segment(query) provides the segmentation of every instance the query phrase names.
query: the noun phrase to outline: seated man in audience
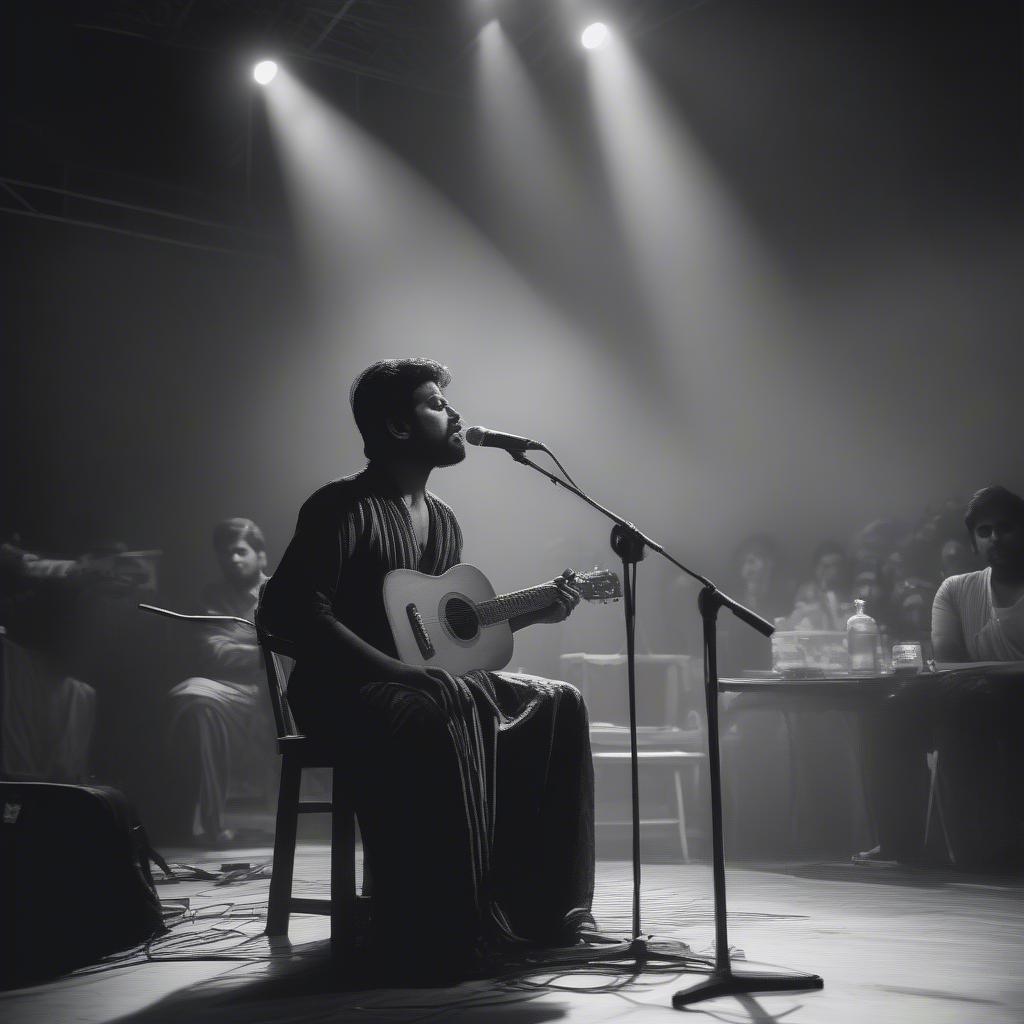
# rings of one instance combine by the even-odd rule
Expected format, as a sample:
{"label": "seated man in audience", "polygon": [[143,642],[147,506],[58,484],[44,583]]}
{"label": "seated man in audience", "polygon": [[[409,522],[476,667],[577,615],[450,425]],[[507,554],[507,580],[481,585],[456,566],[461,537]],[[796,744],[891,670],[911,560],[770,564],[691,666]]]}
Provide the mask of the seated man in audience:
{"label": "seated man in audience", "polygon": [[[0,769],[6,776],[77,784],[100,772],[111,749],[111,680],[100,655],[102,635],[96,633],[107,606],[133,603],[155,576],[154,552],[128,552],[122,543],[108,543],[74,559],[49,557],[24,549],[16,535],[0,546],[0,629],[3,633],[3,670],[0,674]],[[100,711],[103,694],[107,700],[105,717]],[[96,725],[104,725],[106,734],[96,734]]]}
{"label": "seated man in audience", "polygon": [[945,540],[940,550],[940,578],[945,579],[951,576],[963,574],[973,571],[976,567],[976,559],[969,545],[956,537],[951,537]]}
{"label": "seated man in audience", "polygon": [[888,642],[893,643],[909,643],[916,642],[921,644],[923,657],[927,660],[933,657],[930,633],[931,612],[936,590],[936,583],[917,575],[905,577],[896,584],[890,597]]}
{"label": "seated man in audience", "polygon": [[936,660],[948,662],[979,661],[1024,661],[1024,499],[1002,487],[992,485],[976,493],[968,505],[965,522],[974,550],[986,565],[985,569],[950,576],[944,580],[935,597],[932,615],[932,638]]}
{"label": "seated man in audience", "polygon": [[[779,547],[773,538],[765,534],[754,534],[744,539],[734,552],[732,592],[742,604],[771,622],[787,614],[792,606],[794,586],[781,563]],[[749,669],[769,669],[771,665],[771,646],[769,641],[738,620],[730,617],[720,625],[721,671],[727,674]]]}
{"label": "seated man in audience", "polygon": [[4,777],[74,783],[87,781],[96,710],[95,688],[71,675],[67,637],[80,590],[94,578],[86,569],[86,560],[47,558],[21,548],[17,541],[0,544],[0,621],[3,631],[3,664],[0,691],[0,772]]}
{"label": "seated man in audience", "polygon": [[[218,624],[205,629],[201,647],[202,673],[175,686],[170,692],[169,741],[173,758],[180,764],[176,829],[180,840],[216,846],[231,841],[235,834],[224,826],[224,812],[230,781],[244,778],[264,793],[276,763],[273,722],[255,631],[240,624]],[[216,525],[212,541],[223,579],[202,591],[204,613],[253,618],[267,563],[265,539],[259,527],[249,519],[231,518]]]}
{"label": "seated man in audience", "polygon": [[796,593],[795,606],[788,619],[788,628],[802,630],[820,630],[845,631],[847,620],[854,610],[851,591],[851,564],[845,548],[836,541],[825,541],[817,547],[812,558],[814,580],[801,584]]}
{"label": "seated man in audience", "polygon": [[883,632],[887,625],[890,614],[882,584],[880,566],[876,563],[863,562],[857,566],[853,581],[852,596],[854,600],[860,599],[865,602],[864,611],[874,618]]}
{"label": "seated man in audience", "polygon": [[[922,843],[930,780],[927,754],[939,758],[941,821],[932,820],[933,829],[942,829],[949,856],[957,866],[982,867],[991,864],[1019,863],[1022,853],[1022,788],[1015,739],[1023,711],[1017,679],[958,673],[897,691],[868,725],[869,765],[881,845],[862,858],[913,861],[927,855]],[[964,520],[974,548],[988,568],[946,578],[935,595],[932,613],[932,643],[938,662],[1024,661],[1024,500],[1004,488],[992,485],[977,492],[969,502]]]}

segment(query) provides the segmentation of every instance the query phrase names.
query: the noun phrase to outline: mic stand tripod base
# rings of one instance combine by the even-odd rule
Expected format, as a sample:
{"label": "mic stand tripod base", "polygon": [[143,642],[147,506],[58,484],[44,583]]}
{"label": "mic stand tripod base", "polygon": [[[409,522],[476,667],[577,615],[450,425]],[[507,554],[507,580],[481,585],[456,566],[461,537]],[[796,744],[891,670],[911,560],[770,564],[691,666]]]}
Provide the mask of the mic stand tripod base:
{"label": "mic stand tripod base", "polygon": [[[579,953],[579,958],[573,961],[580,964],[610,962],[618,963],[632,961],[636,963],[638,971],[642,971],[647,963],[661,963],[678,966],[681,972],[691,969],[699,959],[688,953],[656,948],[652,936],[637,937],[621,940],[610,940],[601,933],[593,933],[588,937],[591,942],[599,939],[603,944],[586,949],[574,947],[572,953]],[[689,947],[676,940],[662,940],[680,945],[688,951]]]}
{"label": "mic stand tripod base", "polygon": [[653,947],[649,937],[635,937],[627,941],[621,959],[636,960],[639,965],[651,962],[659,962],[682,965],[692,965],[693,958],[680,953],[675,953],[664,950],[659,950]]}
{"label": "mic stand tripod base", "polygon": [[715,969],[708,978],[689,989],[678,991],[672,997],[673,1008],[682,1009],[695,1003],[714,998],[756,993],[819,990],[823,988],[823,979],[817,975],[793,975],[777,973],[735,973],[728,967]]}

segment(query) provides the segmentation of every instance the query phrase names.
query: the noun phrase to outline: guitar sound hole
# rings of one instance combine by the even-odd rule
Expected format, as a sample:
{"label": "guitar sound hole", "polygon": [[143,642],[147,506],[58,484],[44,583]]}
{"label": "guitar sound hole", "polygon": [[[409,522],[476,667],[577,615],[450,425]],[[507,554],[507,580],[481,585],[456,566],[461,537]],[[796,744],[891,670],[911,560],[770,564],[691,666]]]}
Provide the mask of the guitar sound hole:
{"label": "guitar sound hole", "polygon": [[472,605],[463,599],[452,597],[445,602],[444,611],[446,623],[452,634],[459,640],[468,641],[476,637],[479,631],[479,622],[477,614]]}

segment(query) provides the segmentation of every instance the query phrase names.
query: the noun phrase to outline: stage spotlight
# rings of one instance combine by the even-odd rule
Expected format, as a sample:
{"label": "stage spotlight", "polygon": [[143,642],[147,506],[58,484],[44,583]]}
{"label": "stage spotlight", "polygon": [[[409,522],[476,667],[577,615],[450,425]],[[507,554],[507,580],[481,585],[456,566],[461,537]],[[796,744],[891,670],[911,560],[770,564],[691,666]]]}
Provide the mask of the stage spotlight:
{"label": "stage spotlight", "polygon": [[608,27],[601,22],[591,24],[584,29],[581,37],[581,41],[584,48],[589,49],[597,49],[603,46],[608,41],[610,34]]}
{"label": "stage spotlight", "polygon": [[278,65],[273,60],[265,60],[256,64],[253,70],[253,76],[256,82],[261,85],[267,85],[273,80],[278,71]]}

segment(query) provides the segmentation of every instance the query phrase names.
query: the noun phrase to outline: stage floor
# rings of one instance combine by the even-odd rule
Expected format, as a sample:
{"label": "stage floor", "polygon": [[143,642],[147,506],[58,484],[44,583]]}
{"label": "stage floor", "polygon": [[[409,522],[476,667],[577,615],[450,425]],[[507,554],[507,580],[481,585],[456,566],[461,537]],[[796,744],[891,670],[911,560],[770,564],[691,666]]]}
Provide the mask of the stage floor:
{"label": "stage floor", "polygon": [[[785,1021],[789,1024],[896,1024],[1021,1024],[1024,1013],[1024,877],[973,877],[944,873],[817,863],[731,868],[728,873],[731,944],[746,953],[736,969],[779,968],[821,974],[826,986],[819,992],[718,999],[687,1010],[692,1017],[718,1021]],[[528,980],[476,981],[448,989],[344,989],[325,968],[327,920],[319,917],[294,916],[289,944],[272,948],[262,935],[268,881],[256,880],[223,886],[197,881],[159,885],[163,900],[189,897],[197,919],[182,923],[151,949],[152,961],[134,954],[36,988],[0,993],[0,1018],[13,1024],[98,1024],[115,1020],[199,1024],[461,1021],[530,1024],[564,1019],[573,1022],[674,1020],[671,994],[700,980],[699,973],[602,976],[593,974],[537,975]],[[644,864],[644,930],[657,938],[685,942],[694,953],[708,953],[713,934],[710,868],[706,865]],[[628,862],[600,861],[595,913],[603,932],[625,933],[629,928],[631,871]],[[325,893],[329,851],[323,844],[302,844],[296,863],[297,895]],[[269,862],[266,847],[225,852],[173,851],[168,859],[217,870],[223,861]]]}

